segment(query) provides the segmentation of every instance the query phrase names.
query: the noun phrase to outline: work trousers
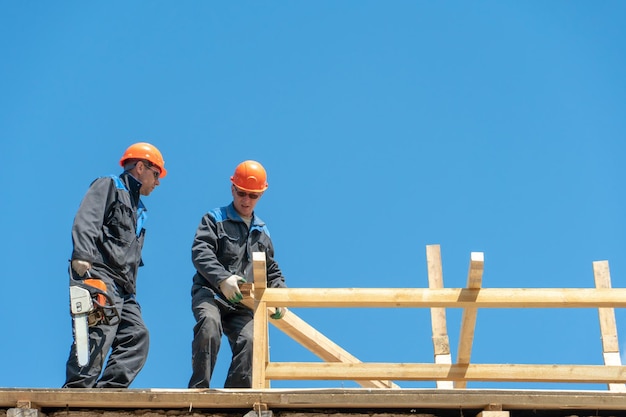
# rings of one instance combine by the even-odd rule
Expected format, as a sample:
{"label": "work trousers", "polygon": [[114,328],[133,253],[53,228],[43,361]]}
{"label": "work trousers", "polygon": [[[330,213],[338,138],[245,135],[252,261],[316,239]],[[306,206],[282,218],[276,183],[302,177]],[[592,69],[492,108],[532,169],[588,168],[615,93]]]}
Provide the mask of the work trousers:
{"label": "work trousers", "polygon": [[[77,361],[75,344],[72,345],[66,367],[66,381],[63,388],[126,388],[131,384],[146,362],[149,346],[149,332],[142,318],[140,306],[133,295],[125,294],[116,285],[108,286],[108,293],[113,300],[120,316],[120,322],[115,325],[100,324],[89,328],[89,340],[90,356],[88,365],[80,367]],[[103,364],[110,349],[110,354],[103,371]]]}
{"label": "work trousers", "polygon": [[189,388],[209,388],[211,376],[213,372],[220,347],[223,333],[227,336],[232,353],[232,357],[226,380],[224,384],[224,388],[250,388],[252,384],[253,326],[253,313],[250,309],[236,308],[219,298],[211,290],[194,284],[192,291],[192,308],[196,323],[194,327],[194,338],[192,344],[192,366],[193,372],[188,384]]}

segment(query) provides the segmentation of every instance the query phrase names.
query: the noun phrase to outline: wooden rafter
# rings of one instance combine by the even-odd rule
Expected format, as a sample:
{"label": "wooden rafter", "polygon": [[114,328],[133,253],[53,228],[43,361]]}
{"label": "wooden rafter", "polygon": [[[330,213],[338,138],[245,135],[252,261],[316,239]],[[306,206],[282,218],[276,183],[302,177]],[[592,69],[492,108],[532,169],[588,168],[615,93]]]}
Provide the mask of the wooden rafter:
{"label": "wooden rafter", "polygon": [[[445,308],[436,307],[430,309],[432,330],[432,337],[434,352],[434,361],[438,364],[452,364],[447,327]],[[434,289],[438,289],[443,288],[443,272],[440,247],[439,245],[427,245],[426,252],[429,288]],[[450,389],[454,388],[452,381],[438,381],[436,383],[437,388],[444,389]]]}
{"label": "wooden rafter", "polygon": [[[598,308],[599,315],[601,335],[603,350],[603,356],[605,365],[622,365],[621,361],[614,308]],[[596,288],[611,288],[611,281],[608,261],[595,261],[593,265],[594,279]],[[610,391],[622,392],[626,392],[626,385],[611,383],[608,386]]]}
{"label": "wooden rafter", "polygon": [[[477,308],[465,308],[462,313],[462,317],[457,359],[457,363],[461,365],[469,365],[473,343],[477,314]],[[484,254],[480,252],[472,252],[470,258],[470,262],[468,274],[467,285],[467,289],[480,289],[482,285],[482,278],[484,267]],[[455,382],[455,388],[465,388],[467,384],[465,380]]]}

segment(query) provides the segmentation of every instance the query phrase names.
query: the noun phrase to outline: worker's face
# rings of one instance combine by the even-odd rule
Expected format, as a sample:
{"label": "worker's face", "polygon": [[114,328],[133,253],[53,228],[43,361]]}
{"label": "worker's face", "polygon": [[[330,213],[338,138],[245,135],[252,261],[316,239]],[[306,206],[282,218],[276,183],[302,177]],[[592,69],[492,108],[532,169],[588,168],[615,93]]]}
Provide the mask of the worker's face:
{"label": "worker's face", "polygon": [[231,190],[233,198],[234,206],[237,212],[242,216],[247,217],[251,217],[254,210],[255,206],[259,200],[263,193],[256,193],[248,192],[238,189],[236,186],[232,185]]}
{"label": "worker's face", "polygon": [[160,170],[155,166],[150,164],[149,162],[139,161],[136,166],[137,175],[138,179],[142,184],[140,190],[140,194],[144,196],[148,196],[160,183],[159,177],[160,175]]}

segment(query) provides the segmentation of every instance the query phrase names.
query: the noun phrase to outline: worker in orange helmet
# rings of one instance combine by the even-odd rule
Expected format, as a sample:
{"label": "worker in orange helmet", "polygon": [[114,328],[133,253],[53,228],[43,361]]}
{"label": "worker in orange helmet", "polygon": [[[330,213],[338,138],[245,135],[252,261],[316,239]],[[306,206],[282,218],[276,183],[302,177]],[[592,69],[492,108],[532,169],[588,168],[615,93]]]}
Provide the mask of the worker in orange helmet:
{"label": "worker in orange helmet", "polygon": [[[237,166],[231,180],[232,204],[211,210],[202,217],[192,245],[192,259],[196,270],[192,287],[192,309],[196,322],[192,347],[192,375],[188,384],[189,388],[208,388],[220,346],[222,335],[226,333],[232,352],[232,358],[224,388],[250,388],[252,383],[253,325],[253,312],[240,303],[242,296],[239,287],[240,282],[253,281],[252,252],[265,252],[267,264],[267,284],[269,288],[286,287],[284,277],[274,257],[274,249],[267,226],[255,213],[255,207],[268,187],[266,171],[260,163],[248,159]],[[286,308],[277,308],[271,318],[280,320],[286,312]]]}
{"label": "worker in orange helmet", "polygon": [[[66,365],[66,380],[63,387],[72,388],[127,388],[133,381],[145,363],[149,347],[149,332],[142,318],[140,307],[136,299],[136,281],[138,269],[143,264],[141,255],[145,234],[146,209],[140,197],[150,195],[167,173],[161,152],[150,143],[141,142],[133,144],[126,149],[119,162],[124,171],[119,176],[113,175],[98,178],[93,181],[83,199],[75,216],[72,228],[73,251],[71,257],[70,286],[89,277],[96,277],[106,284],[107,292],[119,315],[119,322],[113,325],[101,323],[89,328],[89,341],[90,349],[88,363],[80,367],[76,354],[76,342],[72,345],[70,355]],[[103,370],[104,361],[110,350],[110,355]]]}

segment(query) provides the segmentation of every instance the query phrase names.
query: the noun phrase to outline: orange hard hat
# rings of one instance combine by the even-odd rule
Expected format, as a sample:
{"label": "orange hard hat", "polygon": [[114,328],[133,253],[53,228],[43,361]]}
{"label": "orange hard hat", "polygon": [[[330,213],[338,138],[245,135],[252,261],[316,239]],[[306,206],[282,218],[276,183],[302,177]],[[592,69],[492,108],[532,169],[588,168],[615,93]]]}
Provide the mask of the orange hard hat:
{"label": "orange hard hat", "polygon": [[126,160],[132,159],[147,160],[160,169],[161,173],[160,178],[167,176],[167,171],[164,166],[164,160],[160,151],[156,147],[149,143],[143,142],[133,144],[127,148],[120,160],[120,165],[124,167]]}
{"label": "orange hard hat", "polygon": [[248,160],[239,164],[236,168],[234,173],[231,177],[231,182],[238,188],[245,191],[261,193],[268,188],[267,177],[264,167],[258,162],[252,160]]}

